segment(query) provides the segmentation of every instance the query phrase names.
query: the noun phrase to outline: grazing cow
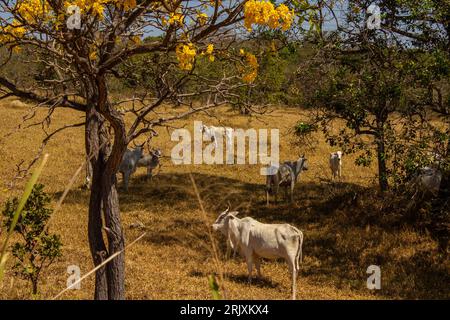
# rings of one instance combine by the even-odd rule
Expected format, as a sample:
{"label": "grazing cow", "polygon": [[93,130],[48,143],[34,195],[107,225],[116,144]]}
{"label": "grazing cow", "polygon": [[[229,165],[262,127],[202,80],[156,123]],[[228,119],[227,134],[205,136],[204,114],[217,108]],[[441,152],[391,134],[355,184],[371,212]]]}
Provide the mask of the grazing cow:
{"label": "grazing cow", "polygon": [[229,127],[219,127],[202,125],[202,133],[207,137],[205,138],[209,139],[214,142],[215,147],[217,148],[218,146],[218,139],[223,139],[223,137],[225,137],[227,145],[231,145],[233,137],[233,129]]}
{"label": "grazing cow", "polygon": [[341,179],[342,159],[342,152],[340,151],[336,151],[338,152],[331,153],[330,156],[329,162],[331,171],[332,173],[332,178],[334,181],[337,177],[340,181]]}
{"label": "grazing cow", "polygon": [[147,174],[146,178],[152,178],[152,173],[153,169],[154,169],[160,165],[160,159],[162,155],[161,151],[158,149],[152,152],[148,155],[143,157],[138,161],[137,166],[138,167],[146,167],[147,169]]}
{"label": "grazing cow", "polygon": [[129,179],[131,176],[136,170],[138,162],[143,156],[143,146],[139,146],[132,150],[127,149],[122,159],[121,165],[120,166],[118,171],[122,173],[124,188],[127,193],[128,189]]}
{"label": "grazing cow", "polygon": [[287,200],[288,187],[290,190],[290,199],[293,203],[293,195],[295,184],[297,181],[298,177],[303,170],[308,170],[307,160],[303,155],[296,161],[287,161],[277,168],[277,167],[272,166],[269,170],[275,173],[266,176],[266,195],[267,205],[269,205],[269,200],[270,194],[275,195],[275,204],[277,201],[277,197],[280,185],[285,188],[285,196]]}
{"label": "grazing cow", "polygon": [[263,258],[271,259],[284,258],[288,265],[292,278],[292,296],[295,301],[296,295],[296,281],[299,270],[299,261],[302,262],[302,255],[303,233],[298,229],[288,224],[267,224],[261,223],[250,217],[246,217],[241,219],[236,217],[239,212],[230,212],[228,209],[220,214],[212,226],[214,231],[219,231],[227,237],[234,250],[238,250],[246,259],[250,283],[252,276],[252,268],[254,263],[256,268],[258,277],[261,277],[260,264],[260,259]]}
{"label": "grazing cow", "polygon": [[420,190],[434,194],[438,194],[442,178],[442,171],[438,168],[430,166],[426,166],[419,169],[414,178],[414,183],[418,186]]}

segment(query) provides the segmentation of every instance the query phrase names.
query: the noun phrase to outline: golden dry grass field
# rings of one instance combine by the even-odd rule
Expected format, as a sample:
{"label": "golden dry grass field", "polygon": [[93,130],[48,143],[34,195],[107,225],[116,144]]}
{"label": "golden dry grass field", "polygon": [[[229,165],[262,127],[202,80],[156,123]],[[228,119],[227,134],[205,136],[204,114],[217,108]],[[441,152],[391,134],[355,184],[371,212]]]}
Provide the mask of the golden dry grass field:
{"label": "golden dry grass field", "polygon": [[[129,193],[120,192],[120,204],[123,226],[128,244],[146,231],[146,236],[126,251],[126,294],[128,299],[211,299],[207,276],[216,271],[207,230],[218,214],[226,208],[228,202],[244,216],[249,216],[267,223],[291,223],[304,232],[303,261],[298,282],[298,299],[356,299],[449,298],[448,286],[449,268],[448,261],[440,261],[436,256],[436,243],[429,235],[401,226],[386,230],[374,224],[362,224],[352,217],[346,207],[354,201],[366,201],[356,197],[353,190],[375,188],[375,168],[361,168],[354,165],[352,156],[344,156],[343,183],[331,185],[328,164],[329,152],[334,150],[321,139],[314,149],[297,143],[289,131],[296,122],[307,117],[307,112],[296,109],[279,108],[268,114],[258,117],[244,117],[225,107],[212,113],[220,116],[220,124],[238,128],[280,128],[280,160],[294,160],[303,152],[309,160],[309,170],[304,173],[296,187],[294,206],[284,201],[266,208],[264,193],[265,178],[259,174],[260,165],[207,165],[175,166],[170,159],[170,152],[175,143],[170,141],[170,132],[162,128],[152,144],[162,149],[164,157],[160,171],[151,181],[144,181],[145,169],[140,167],[131,180]],[[61,207],[50,222],[50,231],[61,235],[63,244],[63,256],[42,275],[39,298],[50,299],[66,287],[68,265],[79,265],[83,274],[93,268],[87,240],[87,217],[88,191],[82,188],[82,173]],[[21,160],[30,161],[34,156],[45,134],[39,126],[14,130],[28,111],[27,107],[4,101],[0,106],[0,203],[13,196],[20,195],[24,185],[22,180],[10,191],[6,187],[15,174],[16,166]],[[290,279],[286,263],[282,261],[264,261],[262,265],[263,278],[247,284],[247,268],[242,258],[224,259],[225,246],[222,235],[215,235],[221,254],[222,269],[225,275],[224,293],[227,299],[290,299]],[[44,151],[51,154],[40,181],[51,196],[55,205],[75,171],[84,161],[84,135],[82,127],[69,129],[53,138]],[[13,276],[10,259],[7,273],[0,289],[0,299],[31,299],[31,289],[27,282]],[[75,111],[59,109],[54,113],[49,131],[68,124],[82,122],[82,114]],[[382,274],[382,289],[371,291],[366,288],[366,269],[371,264],[380,265]],[[93,276],[82,282],[80,290],[69,290],[61,299],[89,299],[93,297]],[[219,124],[217,118],[202,114],[174,123],[192,130],[194,120],[201,120],[208,124]],[[204,221],[189,178],[190,170],[198,186],[209,217]],[[45,116],[45,111],[41,109],[30,123]],[[129,226],[140,221],[146,227],[134,229]],[[15,132],[8,137],[3,137],[10,132]]]}

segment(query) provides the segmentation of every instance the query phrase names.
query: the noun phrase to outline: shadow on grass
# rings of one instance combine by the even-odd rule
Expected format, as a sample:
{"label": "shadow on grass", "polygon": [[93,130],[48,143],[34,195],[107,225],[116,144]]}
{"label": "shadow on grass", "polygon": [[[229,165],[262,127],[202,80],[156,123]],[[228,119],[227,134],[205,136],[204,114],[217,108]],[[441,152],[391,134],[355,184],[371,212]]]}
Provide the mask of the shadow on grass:
{"label": "shadow on grass", "polygon": [[[224,276],[226,280],[241,284],[254,286],[262,288],[276,288],[280,287],[280,284],[273,281],[263,276],[259,277],[253,275],[251,283],[248,282],[248,276],[245,274],[239,274],[225,273]],[[195,277],[203,277],[207,278],[208,274],[195,270],[194,270],[189,273],[190,276]]]}
{"label": "shadow on grass", "polygon": [[[380,295],[398,298],[449,298],[447,285],[450,281],[450,275],[443,262],[435,259],[436,252],[429,247],[423,251],[418,251],[414,244],[408,244],[408,239],[400,239],[398,225],[389,225],[382,221],[381,214],[374,206],[380,199],[375,188],[367,188],[347,183],[305,183],[300,181],[296,187],[293,205],[284,200],[284,194],[282,190],[277,204],[266,205],[263,179],[257,183],[246,183],[239,180],[219,176],[197,173],[192,173],[211,221],[230,204],[232,210],[240,211],[240,217],[249,216],[266,223],[290,223],[300,228],[305,234],[303,249],[305,261],[301,268],[301,274],[319,282],[332,282],[336,287],[349,286],[353,289],[364,294],[367,277],[366,270],[370,264],[380,265],[385,280]],[[144,241],[161,246],[180,245],[198,250],[199,261],[209,254],[206,248],[209,242],[204,221],[197,217],[185,213],[199,211],[198,202],[193,192],[189,174],[159,174],[151,180],[146,181],[143,175],[133,177],[128,194],[119,189],[120,203],[122,214],[144,209],[150,215],[158,215],[155,208],[165,208],[175,212],[174,216],[164,221],[164,225],[158,229],[148,226],[148,230],[157,230],[147,235]],[[88,203],[88,191],[80,189],[70,192],[65,202]],[[392,254],[397,250],[411,250],[410,247],[417,251],[410,259],[403,259]],[[248,277],[244,274],[238,275],[229,274],[229,279],[238,282],[246,282]],[[271,287],[275,284],[264,278],[259,282],[261,286]],[[225,242],[222,236],[220,236],[219,248],[224,252]],[[399,244],[403,243],[404,249]]]}

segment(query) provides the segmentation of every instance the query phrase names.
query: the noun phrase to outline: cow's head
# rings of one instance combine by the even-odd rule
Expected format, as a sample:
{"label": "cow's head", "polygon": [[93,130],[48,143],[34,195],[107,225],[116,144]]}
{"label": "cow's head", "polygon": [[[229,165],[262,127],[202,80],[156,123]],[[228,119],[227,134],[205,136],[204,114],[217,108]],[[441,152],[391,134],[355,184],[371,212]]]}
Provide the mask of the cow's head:
{"label": "cow's head", "polygon": [[228,230],[229,222],[230,219],[234,219],[238,212],[235,211],[230,213],[229,208],[230,210],[229,206],[225,211],[221,213],[213,224],[212,226],[214,231],[219,231],[226,235],[228,234]]}
{"label": "cow's head", "polygon": [[296,177],[302,172],[300,171],[304,171],[308,170],[308,165],[307,160],[305,156],[306,155],[302,155],[294,164],[295,167],[294,168]]}
{"label": "cow's head", "polygon": [[144,155],[144,147],[142,146],[138,146],[133,149],[133,152],[137,159],[141,159]]}
{"label": "cow's head", "polygon": [[305,155],[303,155],[300,157],[300,161],[302,161],[302,170],[306,171],[308,170],[308,166],[307,157],[306,159]]}
{"label": "cow's head", "polygon": [[134,148],[133,147],[132,153],[139,159],[143,157],[144,153],[144,148],[145,142],[141,144],[136,144],[136,143],[133,139],[132,143]]}
{"label": "cow's head", "polygon": [[156,157],[159,158],[162,156],[162,153],[160,149],[157,149],[153,151],[152,150],[151,154]]}

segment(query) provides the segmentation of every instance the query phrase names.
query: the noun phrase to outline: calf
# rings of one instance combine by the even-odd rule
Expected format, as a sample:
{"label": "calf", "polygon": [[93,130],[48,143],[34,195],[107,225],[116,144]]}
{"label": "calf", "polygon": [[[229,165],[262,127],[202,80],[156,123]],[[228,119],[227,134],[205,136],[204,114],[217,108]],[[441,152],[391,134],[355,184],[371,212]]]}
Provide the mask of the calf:
{"label": "calf", "polygon": [[338,152],[331,153],[330,156],[329,162],[331,171],[332,173],[332,178],[334,181],[337,177],[340,181],[341,179],[342,157],[342,151],[336,151]]}
{"label": "calf", "polygon": [[236,217],[239,212],[230,212],[228,209],[220,214],[212,226],[214,231],[219,231],[226,236],[231,245],[234,250],[238,250],[245,257],[249,275],[249,280],[251,282],[253,262],[256,268],[258,277],[261,277],[260,264],[261,258],[273,259],[284,258],[288,265],[292,278],[292,296],[295,301],[296,295],[296,281],[299,270],[299,261],[302,262],[302,255],[303,233],[298,229],[288,224],[267,224],[261,223],[250,217],[246,217],[241,219]]}
{"label": "calf", "polygon": [[122,159],[121,165],[120,166],[118,171],[122,173],[124,188],[127,193],[128,189],[129,179],[131,176],[136,170],[138,162],[142,157],[143,155],[143,146],[139,146],[132,150],[127,149]]}

